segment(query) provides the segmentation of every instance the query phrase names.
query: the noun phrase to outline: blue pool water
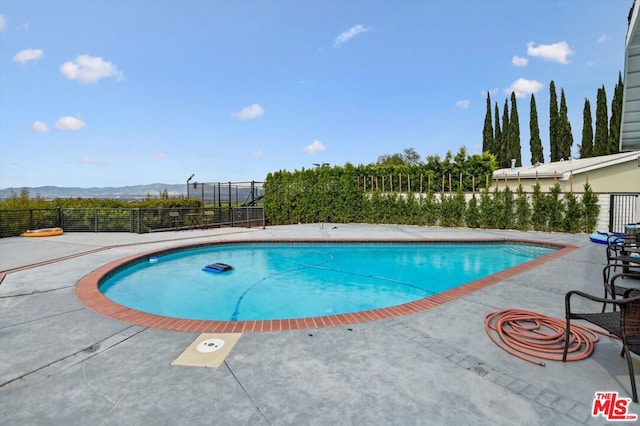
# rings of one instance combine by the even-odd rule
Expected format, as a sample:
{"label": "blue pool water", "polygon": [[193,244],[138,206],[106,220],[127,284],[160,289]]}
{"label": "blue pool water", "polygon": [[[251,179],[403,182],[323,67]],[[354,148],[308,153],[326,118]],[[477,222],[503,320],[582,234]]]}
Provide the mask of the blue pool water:
{"label": "blue pool water", "polygon": [[[100,285],[100,291],[116,303],[144,312],[177,318],[230,321],[298,318],[339,314],[392,306],[414,301],[498,272],[552,252],[553,248],[512,244],[351,244],[272,244],[221,245],[187,250],[159,256],[155,259],[136,264],[112,275]],[[234,266],[232,272],[216,273],[202,271],[203,266],[217,262]]]}

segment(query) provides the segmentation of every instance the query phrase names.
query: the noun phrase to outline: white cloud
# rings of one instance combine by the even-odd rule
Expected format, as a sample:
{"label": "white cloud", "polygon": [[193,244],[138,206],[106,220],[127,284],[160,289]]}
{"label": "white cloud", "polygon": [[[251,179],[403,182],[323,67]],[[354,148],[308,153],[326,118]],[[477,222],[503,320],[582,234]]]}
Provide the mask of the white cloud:
{"label": "white cloud", "polygon": [[312,144],[305,146],[303,150],[304,150],[305,153],[310,155],[315,153],[318,152],[326,150],[326,146],[320,141],[318,140],[314,140]]}
{"label": "white cloud", "polygon": [[602,34],[598,39],[598,43],[602,43],[606,41],[610,40],[611,37],[610,36],[606,34]]}
{"label": "white cloud", "polygon": [[6,26],[6,20],[3,14],[0,14],[0,32],[5,30]]}
{"label": "white cloud", "polygon": [[167,154],[167,153],[162,151],[158,151],[154,153],[154,157],[159,159],[163,159],[166,158]]}
{"label": "white cloud", "polygon": [[77,80],[83,83],[94,83],[103,78],[114,78],[118,81],[124,80],[124,74],[118,70],[116,66],[100,57],[94,57],[87,55],[80,55],[73,61],[65,62],[60,68],[60,72],[67,78],[71,80]]}
{"label": "white cloud", "polygon": [[23,63],[40,59],[43,55],[43,49],[26,49],[17,53],[11,60],[18,62]]}
{"label": "white cloud", "polygon": [[527,43],[527,53],[529,56],[542,58],[543,60],[567,64],[569,63],[568,56],[574,53],[565,41],[561,41],[550,45],[540,45],[536,47],[534,42]]}
{"label": "white cloud", "polygon": [[81,129],[85,126],[85,122],[75,117],[67,116],[61,118],[56,122],[56,126],[59,130],[72,131],[76,131]]}
{"label": "white cloud", "polygon": [[460,100],[456,102],[456,107],[459,109],[465,109],[469,108],[470,104],[470,101],[468,100]]}
{"label": "white cloud", "polygon": [[34,132],[39,133],[45,133],[49,130],[47,125],[43,122],[39,121],[35,121],[32,125],[31,127]]}
{"label": "white cloud", "polygon": [[528,59],[526,58],[520,57],[516,55],[512,59],[512,64],[517,67],[525,67],[528,63]]}
{"label": "white cloud", "polygon": [[264,111],[263,107],[258,104],[252,104],[235,113],[232,113],[232,116],[241,120],[249,120],[257,118],[264,115]]}
{"label": "white cloud", "polygon": [[521,98],[533,93],[534,94],[543,88],[543,84],[535,80],[530,80],[522,78],[519,78],[511,84],[511,86],[503,90],[505,93],[509,94],[514,91],[516,97]]}
{"label": "white cloud", "polygon": [[86,156],[84,156],[79,159],[80,163],[87,164],[99,165],[103,165],[105,163],[102,160]]}
{"label": "white cloud", "polygon": [[485,91],[481,91],[481,96],[484,98],[486,98],[488,92],[490,95],[491,96],[495,96],[498,92],[499,94],[499,89],[497,88],[495,88],[488,91],[489,92]]}
{"label": "white cloud", "polygon": [[258,149],[250,154],[250,157],[261,157],[263,154],[262,150],[260,149]]}
{"label": "white cloud", "polygon": [[354,26],[340,34],[335,40],[334,47],[336,47],[346,42],[357,35],[366,32],[370,31],[370,29],[361,24],[357,24],[359,25]]}

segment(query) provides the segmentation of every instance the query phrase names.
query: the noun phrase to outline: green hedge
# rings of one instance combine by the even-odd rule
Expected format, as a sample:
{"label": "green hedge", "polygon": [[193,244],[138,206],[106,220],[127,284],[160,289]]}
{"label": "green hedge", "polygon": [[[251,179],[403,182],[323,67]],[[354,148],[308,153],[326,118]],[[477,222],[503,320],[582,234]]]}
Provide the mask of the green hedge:
{"label": "green hedge", "polygon": [[[382,186],[365,189],[362,169],[348,165],[344,167],[327,167],[293,172],[283,171],[269,174],[265,182],[264,208],[267,219],[271,225],[324,222],[345,223],[349,222],[424,225],[494,229],[510,229],[571,232],[593,232],[599,211],[597,197],[586,184],[581,197],[570,194],[562,194],[558,183],[544,194],[536,184],[532,194],[527,194],[520,185],[515,193],[508,187],[502,190],[485,188],[479,193],[474,193],[468,201],[461,187],[452,192],[428,190],[422,194],[413,190],[404,192],[382,191]],[[385,180],[390,185],[394,180]],[[383,176],[378,176],[380,183]]]}

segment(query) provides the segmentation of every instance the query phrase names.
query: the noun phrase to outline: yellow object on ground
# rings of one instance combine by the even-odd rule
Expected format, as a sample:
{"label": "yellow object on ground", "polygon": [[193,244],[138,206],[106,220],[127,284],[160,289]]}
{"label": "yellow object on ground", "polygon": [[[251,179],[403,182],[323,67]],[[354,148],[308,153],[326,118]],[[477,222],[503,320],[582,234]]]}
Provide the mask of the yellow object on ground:
{"label": "yellow object on ground", "polygon": [[26,237],[41,237],[54,236],[63,234],[63,229],[59,227],[54,228],[47,228],[32,230],[28,230],[20,235]]}

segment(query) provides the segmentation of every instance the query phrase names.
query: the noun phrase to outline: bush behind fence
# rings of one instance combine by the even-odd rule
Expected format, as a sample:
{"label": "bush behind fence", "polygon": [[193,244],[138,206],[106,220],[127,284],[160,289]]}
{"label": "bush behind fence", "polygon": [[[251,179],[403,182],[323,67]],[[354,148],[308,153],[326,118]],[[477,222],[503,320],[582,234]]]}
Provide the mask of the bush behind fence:
{"label": "bush behind fence", "polygon": [[583,232],[591,233],[595,229],[600,208],[597,196],[586,183],[583,194],[562,193],[558,183],[547,192],[542,192],[540,186],[536,184],[532,193],[526,193],[520,184],[514,193],[508,186],[502,190],[485,188],[482,192],[469,194],[459,190],[455,192],[397,193],[384,192],[379,190],[365,191],[362,185],[353,185],[353,177],[342,175],[343,182],[332,180],[327,181],[317,180],[297,181],[289,176],[271,176],[265,183],[266,194],[264,202],[265,212],[271,225],[284,224],[326,222],[346,223],[351,222],[418,225],[437,225],[447,227],[458,227],[547,231],[576,233]]}
{"label": "bush behind fence", "polygon": [[159,231],[231,226],[264,226],[265,222],[263,207],[217,207],[211,208],[191,207],[189,208],[46,208],[0,209],[0,237],[17,236],[29,229],[60,227],[69,232],[127,232],[142,233]]}

